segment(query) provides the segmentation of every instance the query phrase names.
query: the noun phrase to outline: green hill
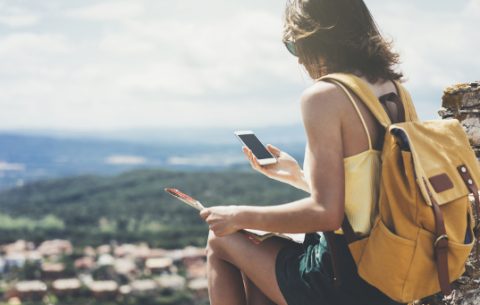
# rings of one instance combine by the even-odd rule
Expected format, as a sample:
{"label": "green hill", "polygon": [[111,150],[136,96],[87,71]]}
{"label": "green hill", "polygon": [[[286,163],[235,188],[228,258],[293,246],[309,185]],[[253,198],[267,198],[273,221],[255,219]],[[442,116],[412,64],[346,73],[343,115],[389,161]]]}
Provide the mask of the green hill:
{"label": "green hill", "polygon": [[76,245],[96,245],[114,240],[118,242],[130,242],[145,241],[153,246],[166,247],[180,247],[190,244],[201,246],[205,244],[207,233],[207,227],[196,211],[183,204],[164,192],[164,187],[175,187],[197,198],[206,205],[248,204],[257,205],[280,204],[305,197],[306,193],[284,184],[273,181],[258,173],[237,171],[193,172],[178,172],[154,169],[130,171],[116,176],[82,176],[40,181],[0,192],[0,244],[22,238],[39,242],[46,239],[57,238],[68,238]]}

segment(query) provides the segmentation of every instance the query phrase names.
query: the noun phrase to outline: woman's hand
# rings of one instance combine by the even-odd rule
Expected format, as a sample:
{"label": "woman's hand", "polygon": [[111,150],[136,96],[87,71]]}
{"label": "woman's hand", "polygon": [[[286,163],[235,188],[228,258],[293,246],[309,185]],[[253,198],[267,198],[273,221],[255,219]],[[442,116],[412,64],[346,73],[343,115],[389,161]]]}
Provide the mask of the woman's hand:
{"label": "woman's hand", "polygon": [[213,206],[215,207],[206,208],[201,211],[200,216],[209,224],[209,229],[213,231],[215,235],[219,237],[231,234],[241,229],[238,225],[237,220],[237,216],[239,212],[239,206]]}
{"label": "woman's hand", "polygon": [[272,155],[276,157],[278,163],[266,165],[261,166],[255,156],[249,148],[245,146],[242,147],[243,151],[246,155],[249,160],[251,165],[253,169],[265,175],[270,178],[278,181],[296,186],[303,177],[303,172],[298,163],[294,158],[287,153],[274,146],[270,144],[267,144],[266,148]]}

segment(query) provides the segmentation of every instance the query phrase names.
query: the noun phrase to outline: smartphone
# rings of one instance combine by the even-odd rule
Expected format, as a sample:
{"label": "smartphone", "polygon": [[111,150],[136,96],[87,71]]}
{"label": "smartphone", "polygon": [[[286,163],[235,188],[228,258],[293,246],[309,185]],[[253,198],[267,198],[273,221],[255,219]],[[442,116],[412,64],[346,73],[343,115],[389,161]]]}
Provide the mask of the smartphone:
{"label": "smartphone", "polygon": [[260,165],[264,165],[273,164],[277,162],[276,158],[272,155],[260,141],[256,136],[253,131],[249,130],[242,130],[240,131],[235,131],[234,133],[242,143],[246,145],[250,149],[257,159]]}

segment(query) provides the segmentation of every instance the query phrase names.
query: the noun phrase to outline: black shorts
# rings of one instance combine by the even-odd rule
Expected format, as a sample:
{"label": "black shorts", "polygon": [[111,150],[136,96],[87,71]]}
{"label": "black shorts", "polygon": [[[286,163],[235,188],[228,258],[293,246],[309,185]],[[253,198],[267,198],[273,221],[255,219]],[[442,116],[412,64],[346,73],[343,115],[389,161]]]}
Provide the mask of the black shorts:
{"label": "black shorts", "polygon": [[304,244],[292,244],[281,249],[276,258],[276,272],[277,282],[284,297],[289,305],[394,305],[401,304],[395,302],[359,277],[356,270],[356,266],[343,236],[335,234],[335,242],[339,250],[338,259],[342,286],[335,288],[333,284],[333,273],[329,249],[324,236],[316,233],[311,233],[306,235]]}

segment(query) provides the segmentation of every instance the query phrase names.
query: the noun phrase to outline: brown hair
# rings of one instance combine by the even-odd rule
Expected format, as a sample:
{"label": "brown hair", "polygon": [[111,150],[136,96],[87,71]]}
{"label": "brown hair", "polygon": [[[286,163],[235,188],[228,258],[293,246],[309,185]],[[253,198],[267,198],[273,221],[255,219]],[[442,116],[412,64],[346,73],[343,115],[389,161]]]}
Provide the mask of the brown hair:
{"label": "brown hair", "polygon": [[383,38],[370,12],[362,0],[288,0],[285,12],[284,40],[294,40],[299,58],[312,78],[316,79],[328,73],[340,72],[349,73],[360,73],[370,81],[375,82],[380,79],[391,79],[398,80],[403,77],[403,73],[395,71],[395,67],[399,62],[399,55],[391,50],[392,43]]}

